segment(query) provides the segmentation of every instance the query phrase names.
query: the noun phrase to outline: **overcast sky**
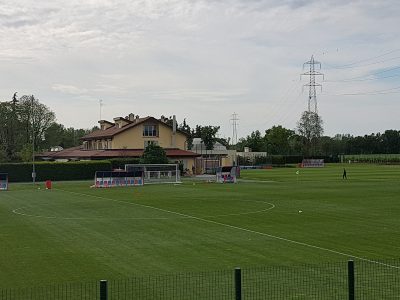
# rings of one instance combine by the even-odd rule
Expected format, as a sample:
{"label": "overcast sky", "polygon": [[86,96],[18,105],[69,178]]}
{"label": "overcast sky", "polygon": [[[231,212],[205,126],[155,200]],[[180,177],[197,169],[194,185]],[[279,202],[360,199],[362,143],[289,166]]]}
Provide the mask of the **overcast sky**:
{"label": "overcast sky", "polygon": [[99,117],[99,99],[103,100],[102,118],[109,120],[132,112],[141,116],[169,116],[175,114],[180,122],[185,118],[190,125],[221,125],[221,137],[232,137],[231,117],[235,111],[239,116],[238,136],[242,137],[257,129],[261,131],[279,124],[294,130],[301,114],[307,107],[308,89],[302,90],[302,85],[307,83],[308,77],[299,78],[304,64],[313,55],[322,65],[325,81],[320,80],[323,86],[322,93],[318,89],[318,107],[327,135],[339,133],[362,134],[400,128],[400,17],[400,2],[379,0],[358,1],[220,0],[149,0],[145,1],[125,0],[72,0],[64,1],[2,0],[0,4],[0,101],[10,100],[16,90],[18,95],[33,94],[54,111],[58,121],[66,126],[89,128],[97,124]]}

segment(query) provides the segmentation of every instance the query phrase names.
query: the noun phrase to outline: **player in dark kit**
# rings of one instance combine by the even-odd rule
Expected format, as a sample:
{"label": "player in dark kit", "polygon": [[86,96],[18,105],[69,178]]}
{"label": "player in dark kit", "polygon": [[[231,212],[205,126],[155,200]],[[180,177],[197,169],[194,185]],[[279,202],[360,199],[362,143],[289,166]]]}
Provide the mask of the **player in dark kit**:
{"label": "player in dark kit", "polygon": [[345,179],[347,179],[347,173],[345,167],[343,170],[343,174],[342,178]]}

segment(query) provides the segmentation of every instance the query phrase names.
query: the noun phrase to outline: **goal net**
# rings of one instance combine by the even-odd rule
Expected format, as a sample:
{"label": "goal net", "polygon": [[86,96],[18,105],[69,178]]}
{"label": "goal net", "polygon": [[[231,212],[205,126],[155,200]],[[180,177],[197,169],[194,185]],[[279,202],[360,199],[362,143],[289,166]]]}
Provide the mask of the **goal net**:
{"label": "goal net", "polygon": [[324,159],[303,159],[301,167],[302,166],[304,168],[319,168],[324,167]]}
{"label": "goal net", "polygon": [[161,183],[180,183],[180,172],[178,164],[126,164],[125,167],[125,171],[130,172],[143,171],[144,184]]}
{"label": "goal net", "polygon": [[143,172],[139,171],[128,172],[124,171],[97,171],[95,174],[95,187],[102,188],[116,187],[129,186],[138,186],[143,185]]}
{"label": "goal net", "polygon": [[3,190],[8,190],[8,174],[6,173],[0,173],[0,191]]}

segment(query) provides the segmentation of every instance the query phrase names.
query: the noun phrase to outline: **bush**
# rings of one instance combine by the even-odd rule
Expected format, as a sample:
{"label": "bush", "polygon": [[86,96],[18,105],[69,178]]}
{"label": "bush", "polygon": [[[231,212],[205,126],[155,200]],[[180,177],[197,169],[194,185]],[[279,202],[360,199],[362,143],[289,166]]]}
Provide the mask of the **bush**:
{"label": "bush", "polygon": [[[95,171],[108,171],[112,169],[110,161],[79,161],[77,162],[39,162],[35,163],[36,175],[36,181],[41,181],[50,180],[57,181],[66,180],[64,181],[73,180],[81,180],[94,179]],[[0,164],[0,172],[8,173],[10,182],[28,182],[32,181],[32,163],[7,163],[3,164]]]}

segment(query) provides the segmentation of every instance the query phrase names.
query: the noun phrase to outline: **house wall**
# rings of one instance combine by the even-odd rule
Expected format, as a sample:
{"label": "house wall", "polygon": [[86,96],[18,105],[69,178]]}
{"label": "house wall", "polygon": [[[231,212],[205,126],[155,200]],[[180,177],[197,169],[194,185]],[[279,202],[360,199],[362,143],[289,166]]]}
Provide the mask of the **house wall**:
{"label": "house wall", "polygon": [[[188,174],[193,175],[194,168],[192,167],[195,167],[195,158],[191,157],[186,157],[184,158],[169,158],[169,161],[172,163],[183,163],[183,167],[184,171],[186,169]],[[196,174],[196,171],[195,172]]]}
{"label": "house wall", "polygon": [[[172,130],[169,126],[156,122],[147,122],[124,131],[114,136],[112,142],[112,149],[144,149],[144,145],[145,141],[155,141],[160,146],[164,148],[172,148]],[[158,125],[158,136],[154,137],[143,136],[144,125]],[[176,134],[176,148],[185,149],[186,143],[186,136],[178,131]]]}

